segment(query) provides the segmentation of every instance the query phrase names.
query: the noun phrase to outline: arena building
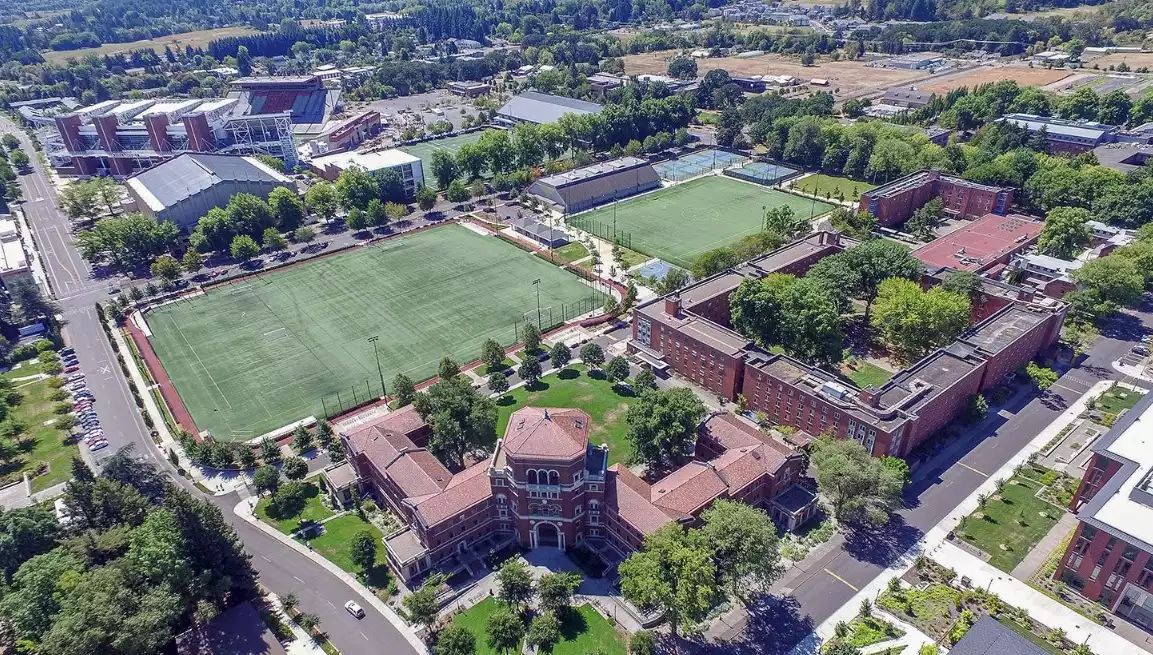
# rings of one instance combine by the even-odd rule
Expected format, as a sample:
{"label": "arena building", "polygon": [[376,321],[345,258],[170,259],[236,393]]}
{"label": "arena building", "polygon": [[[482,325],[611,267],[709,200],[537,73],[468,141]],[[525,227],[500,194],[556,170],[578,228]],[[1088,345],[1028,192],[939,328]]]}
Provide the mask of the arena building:
{"label": "arena building", "polygon": [[628,197],[660,187],[660,177],[648,161],[634,157],[625,157],[591,165],[538,179],[528,187],[527,192],[541,199],[561,213],[574,213],[590,209],[599,205]]}
{"label": "arena building", "polygon": [[525,122],[537,124],[554,123],[562,116],[568,114],[597,114],[603,109],[602,105],[576,99],[533,91],[526,91],[512,98],[497,111],[497,118],[509,124]]}
{"label": "arena building", "polygon": [[909,175],[861,194],[858,211],[868,213],[876,217],[880,226],[890,226],[904,222],[918,209],[934,198],[939,198],[943,203],[948,214],[961,218],[977,218],[990,213],[1002,215],[1007,213],[1013,201],[1014,189],[974,183],[961,178],[942,174],[936,170],[924,170]]}

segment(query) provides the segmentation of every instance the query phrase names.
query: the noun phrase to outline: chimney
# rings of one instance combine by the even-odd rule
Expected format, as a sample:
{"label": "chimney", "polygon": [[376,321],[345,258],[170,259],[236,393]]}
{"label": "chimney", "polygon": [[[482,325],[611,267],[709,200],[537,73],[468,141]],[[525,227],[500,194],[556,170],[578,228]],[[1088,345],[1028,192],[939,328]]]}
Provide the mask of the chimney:
{"label": "chimney", "polygon": [[1029,302],[1034,302],[1036,295],[1036,291],[1032,288],[1018,287],[1018,300]]}
{"label": "chimney", "polygon": [[872,386],[869,386],[861,390],[858,396],[859,400],[870,407],[879,407],[880,393],[878,389]]}
{"label": "chimney", "polygon": [[665,314],[674,317],[679,316],[681,305],[681,300],[678,294],[672,294],[665,297]]}

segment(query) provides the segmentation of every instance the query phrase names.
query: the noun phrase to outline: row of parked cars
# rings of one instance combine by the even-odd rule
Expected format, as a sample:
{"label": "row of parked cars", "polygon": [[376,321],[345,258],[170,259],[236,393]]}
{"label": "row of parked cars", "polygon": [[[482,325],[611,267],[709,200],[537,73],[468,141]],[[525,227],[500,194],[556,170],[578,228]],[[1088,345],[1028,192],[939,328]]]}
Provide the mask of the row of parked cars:
{"label": "row of parked cars", "polygon": [[77,419],[77,424],[81,431],[77,436],[92,453],[107,447],[108,443],[106,439],[94,406],[95,397],[88,387],[84,375],[79,372],[79,363],[74,351],[70,346],[60,351],[64,367],[65,376],[65,387],[73,396],[73,413]]}

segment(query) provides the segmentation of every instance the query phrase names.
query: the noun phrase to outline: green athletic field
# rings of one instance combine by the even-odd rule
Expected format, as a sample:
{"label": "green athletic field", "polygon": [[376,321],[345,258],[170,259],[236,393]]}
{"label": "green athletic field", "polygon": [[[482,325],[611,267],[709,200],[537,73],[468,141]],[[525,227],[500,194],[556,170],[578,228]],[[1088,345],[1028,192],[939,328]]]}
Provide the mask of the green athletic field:
{"label": "green athletic field", "polygon": [[463,364],[479,357],[481,342],[491,337],[508,346],[515,342],[514,322],[536,314],[536,278],[545,322],[561,320],[561,305],[568,304],[568,317],[600,307],[604,298],[575,276],[497,238],[479,235],[459,225],[447,225],[350,251],[208,291],[205,295],[163,306],[147,314],[152,344],[198,427],[225,441],[250,439],[310,415],[318,416],[380,394],[380,383],[372,344],[366,338],[378,335],[377,347],[386,384],[400,371],[417,381],[435,375],[439,359],[447,355]]}
{"label": "green athletic field", "polygon": [[[819,215],[831,210],[831,205],[723,176],[706,176],[618,203],[615,209],[615,219],[617,232],[629,233],[622,240],[631,248],[687,269],[701,253],[737,242],[741,237],[760,231],[764,207],[789,206],[800,216]],[[569,218],[569,224],[599,235],[611,236],[614,219],[614,209],[611,205]]]}
{"label": "green athletic field", "polygon": [[431,161],[433,153],[439,150],[444,150],[454,156],[464,144],[473,143],[479,140],[482,134],[490,130],[479,130],[474,132],[427,141],[402,147],[401,150],[421,159],[424,176],[424,184],[433,188],[437,188],[435,178],[431,169]]}

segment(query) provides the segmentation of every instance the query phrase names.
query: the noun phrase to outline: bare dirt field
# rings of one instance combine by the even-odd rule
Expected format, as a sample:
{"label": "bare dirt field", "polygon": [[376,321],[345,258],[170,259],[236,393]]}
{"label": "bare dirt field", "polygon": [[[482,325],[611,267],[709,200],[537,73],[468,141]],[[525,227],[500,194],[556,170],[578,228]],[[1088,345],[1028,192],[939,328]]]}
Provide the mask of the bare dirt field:
{"label": "bare dirt field", "polygon": [[[713,69],[723,69],[734,75],[789,75],[805,80],[821,78],[830,80],[829,90],[839,97],[871,92],[925,77],[926,72],[895,69],[871,68],[858,61],[819,61],[815,66],[803,67],[797,58],[786,58],[776,55],[764,55],[759,57],[739,58],[734,57],[701,59],[697,60],[700,76]],[[678,51],[662,51],[624,57],[627,75],[648,74],[667,75],[667,62]]]}
{"label": "bare dirt field", "polygon": [[163,52],[165,46],[182,49],[186,46],[205,49],[212,40],[233,36],[243,36],[257,33],[257,31],[246,27],[226,27],[165,36],[152,39],[126,43],[108,43],[95,48],[61,51],[44,51],[40,54],[50,63],[63,63],[72,58],[79,60],[90,54],[103,56],[149,48],[157,52]]}
{"label": "bare dirt field", "polygon": [[1153,69],[1153,53],[1115,53],[1089,60],[1088,66],[1096,66],[1101,69],[1107,69],[1111,66],[1117,66],[1124,62],[1132,69],[1145,68]]}
{"label": "bare dirt field", "polygon": [[953,89],[964,87],[974,88],[978,85],[1006,80],[1016,80],[1020,86],[1044,86],[1053,83],[1071,75],[1071,71],[1011,66],[1000,67],[982,67],[967,74],[918,85],[921,90],[937,93],[945,93]]}

